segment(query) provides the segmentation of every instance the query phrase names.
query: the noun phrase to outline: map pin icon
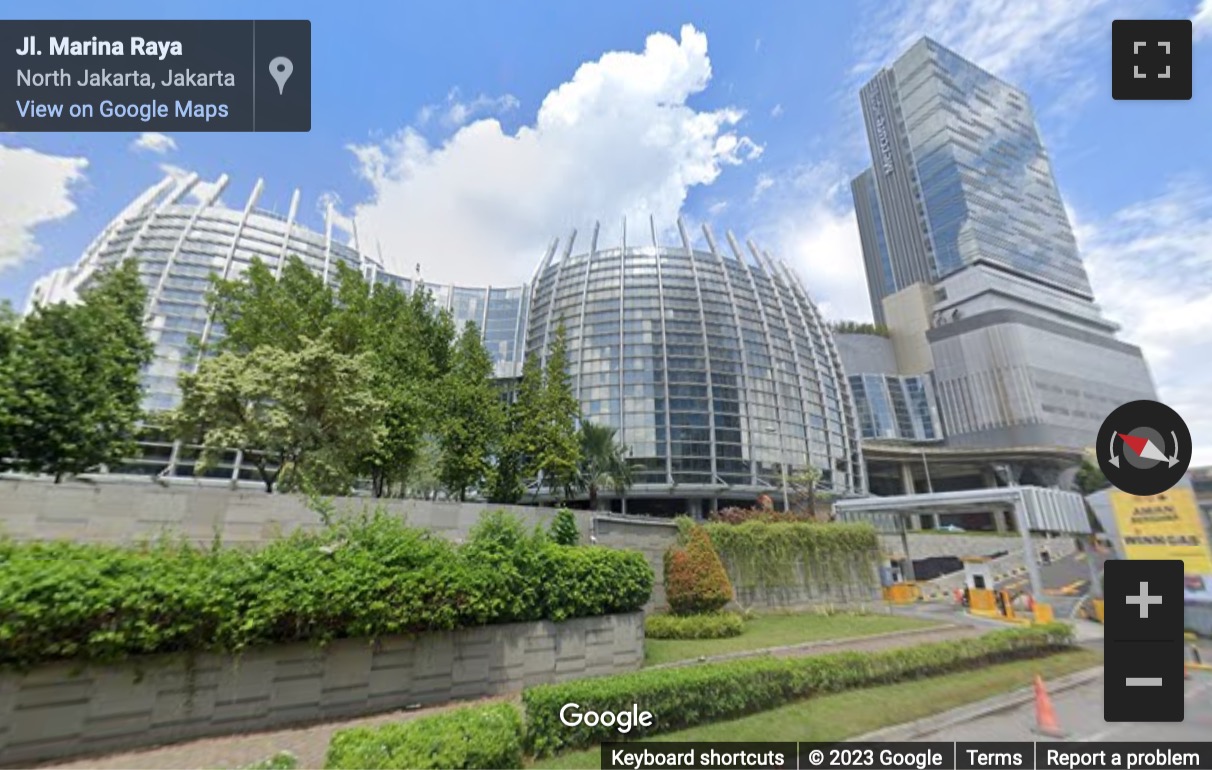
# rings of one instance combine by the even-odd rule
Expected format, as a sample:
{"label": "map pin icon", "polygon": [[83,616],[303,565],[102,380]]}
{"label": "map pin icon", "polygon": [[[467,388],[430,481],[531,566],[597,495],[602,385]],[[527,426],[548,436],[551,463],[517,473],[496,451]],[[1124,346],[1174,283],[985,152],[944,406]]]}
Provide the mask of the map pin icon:
{"label": "map pin icon", "polygon": [[279,88],[280,95],[282,95],[285,84],[290,77],[293,71],[293,64],[289,58],[279,56],[273,59],[269,65],[270,74],[277,83]]}

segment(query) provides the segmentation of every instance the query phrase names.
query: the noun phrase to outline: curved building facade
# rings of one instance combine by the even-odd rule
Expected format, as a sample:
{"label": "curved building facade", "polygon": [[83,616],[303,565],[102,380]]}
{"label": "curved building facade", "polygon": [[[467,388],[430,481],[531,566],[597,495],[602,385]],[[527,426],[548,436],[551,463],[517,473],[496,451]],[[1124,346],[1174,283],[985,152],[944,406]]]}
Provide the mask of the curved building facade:
{"label": "curved building facade", "polygon": [[862,460],[852,403],[834,340],[815,305],[791,271],[749,242],[744,249],[730,232],[723,250],[705,226],[702,249],[695,247],[683,222],[679,222],[680,245],[636,245],[599,243],[597,227],[581,251],[576,250],[576,235],[550,246],[534,277],[526,348],[542,357],[561,323],[568,334],[572,382],[586,418],[615,427],[638,472],[629,497],[666,497],[696,501],[705,507],[766,493],[778,499],[784,466],[789,476],[811,464],[822,471],[822,487],[844,494],[862,490]]}
{"label": "curved building facade", "polygon": [[[358,249],[355,228],[352,245],[343,237],[331,206],[326,211],[323,233],[298,223],[300,191],[294,190],[286,216],[257,207],[265,185],[259,179],[241,208],[231,208],[219,200],[229,185],[226,174],[213,182],[202,182],[196,174],[181,178],[170,176],[147,191],[117,216],[93,242],[76,265],[53,272],[36,283],[28,305],[72,299],[97,271],[134,257],[149,293],[145,323],[155,350],[154,359],[144,375],[146,409],[153,412],[173,408],[179,401],[178,377],[198,363],[191,351],[190,338],[214,342],[223,332],[213,321],[205,297],[212,274],[227,278],[239,277],[258,258],[280,272],[289,257],[295,256],[327,280],[341,262],[360,271],[375,283],[391,282],[410,292],[419,280],[392,274]],[[426,283],[440,305],[450,309],[457,321],[476,321],[501,377],[518,374],[528,293],[526,287],[465,287]]]}
{"label": "curved building facade", "polygon": [[[224,332],[212,319],[205,297],[211,276],[238,277],[258,258],[279,272],[292,255],[327,279],[341,262],[361,271],[373,284],[392,283],[409,292],[423,284],[459,322],[476,321],[501,379],[518,378],[526,353],[544,356],[560,322],[569,335],[572,382],[586,418],[615,427],[638,469],[628,499],[647,498],[646,508],[696,512],[728,503],[749,504],[761,493],[779,499],[784,480],[809,465],[821,469],[821,487],[844,495],[864,490],[862,457],[853,402],[833,337],[802,285],[786,266],[728,233],[722,249],[706,227],[697,247],[679,220],[681,243],[672,246],[650,245],[598,243],[597,229],[580,252],[575,237],[552,243],[528,284],[504,287],[471,287],[429,283],[392,273],[358,249],[355,225],[346,239],[330,206],[321,233],[298,222],[300,193],[295,190],[285,216],[258,207],[264,186],[260,180],[239,209],[220,202],[229,179],[204,182],[193,176],[166,178],[127,207],[94,241],[77,264],[54,272],[37,282],[28,304],[72,299],[98,270],[134,257],[149,292],[145,323],[156,354],[145,374],[147,410],[172,409],[179,401],[178,377],[197,365],[190,338],[213,341]],[[193,471],[188,463],[181,467],[181,447],[161,443],[135,464],[145,472],[184,477]],[[243,478],[239,457],[233,452],[231,480]],[[165,469],[151,459],[171,456]]]}

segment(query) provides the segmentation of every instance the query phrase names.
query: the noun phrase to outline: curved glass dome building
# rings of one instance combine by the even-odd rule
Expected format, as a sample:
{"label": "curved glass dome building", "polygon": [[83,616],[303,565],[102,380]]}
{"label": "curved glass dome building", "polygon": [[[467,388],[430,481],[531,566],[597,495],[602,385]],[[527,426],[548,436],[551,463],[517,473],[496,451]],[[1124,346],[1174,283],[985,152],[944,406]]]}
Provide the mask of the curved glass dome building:
{"label": "curved glass dome building", "polygon": [[[526,353],[544,356],[560,322],[569,336],[572,382],[586,419],[614,426],[638,470],[627,499],[643,501],[645,512],[695,512],[732,503],[751,504],[759,493],[780,499],[783,480],[809,465],[821,469],[820,487],[844,494],[863,491],[862,461],[853,403],[833,338],[801,283],[784,264],[728,233],[722,248],[706,227],[699,248],[679,220],[680,244],[660,246],[650,221],[651,244],[622,242],[598,243],[598,227],[579,251],[576,237],[551,243],[529,284],[501,287],[423,284],[458,321],[476,321],[501,380],[517,379]],[[228,177],[205,183],[192,176],[165,178],[122,211],[88,248],[78,264],[57,270],[36,283],[29,304],[69,300],[100,269],[134,257],[150,293],[145,322],[156,356],[144,375],[148,411],[171,409],[179,400],[178,377],[198,364],[190,339],[215,340],[223,331],[213,321],[205,298],[210,276],[239,277],[257,257],[278,271],[294,255],[326,279],[342,261],[376,282],[392,282],[410,292],[421,280],[393,274],[358,248],[356,226],[340,221],[329,206],[321,233],[298,222],[300,192],[294,191],[285,215],[259,207],[263,186],[260,180],[239,208],[221,202]],[[166,476],[188,475],[176,467],[179,447],[173,445]],[[603,489],[600,497],[621,511],[627,503]],[[242,477],[238,457],[227,471],[234,481]]]}
{"label": "curved glass dome building", "polygon": [[[288,257],[295,256],[327,280],[340,262],[359,270],[374,282],[393,282],[410,292],[418,280],[389,274],[380,263],[359,251],[355,226],[351,244],[344,240],[331,205],[325,212],[323,233],[298,222],[300,191],[293,191],[286,215],[258,207],[265,186],[259,179],[241,208],[231,208],[219,200],[229,185],[226,174],[208,183],[193,174],[183,177],[169,176],[136,199],[105,228],[75,265],[52,272],[35,283],[26,310],[35,303],[71,300],[97,271],[134,257],[150,296],[144,322],[155,350],[153,362],[144,374],[145,408],[151,412],[173,408],[179,400],[178,376],[197,365],[189,340],[215,341],[223,330],[212,322],[205,296],[211,276],[238,277],[258,258],[280,272]],[[526,287],[467,287],[426,283],[439,305],[450,309],[457,321],[474,320],[483,332],[487,348],[497,364],[497,376],[510,377],[520,371],[519,359],[527,297]]]}
{"label": "curved glass dome building", "polygon": [[829,330],[804,288],[789,269],[749,242],[744,249],[730,232],[722,249],[708,227],[703,229],[704,248],[695,248],[683,222],[677,223],[682,243],[663,247],[653,238],[650,246],[626,243],[601,244],[597,227],[579,252],[575,233],[563,244],[552,242],[533,279],[526,352],[543,356],[560,323],[568,335],[572,382],[586,418],[615,427],[637,470],[629,498],[655,497],[690,502],[689,509],[752,501],[757,494],[780,495],[784,465],[789,476],[811,464],[822,471],[821,487],[843,493],[862,491],[861,452],[848,385]]}

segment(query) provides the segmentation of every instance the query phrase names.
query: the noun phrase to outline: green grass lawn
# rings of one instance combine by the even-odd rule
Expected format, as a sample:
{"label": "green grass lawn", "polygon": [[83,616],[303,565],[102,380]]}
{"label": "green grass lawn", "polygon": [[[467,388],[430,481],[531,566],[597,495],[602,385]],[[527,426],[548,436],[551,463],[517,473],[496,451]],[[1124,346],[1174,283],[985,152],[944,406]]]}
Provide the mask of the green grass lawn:
{"label": "green grass lawn", "polygon": [[736,637],[717,639],[683,640],[645,639],[645,665],[652,665],[707,656],[834,639],[872,635],[928,627],[936,624],[930,621],[894,615],[878,614],[848,614],[826,615],[811,613],[793,614],[769,614],[759,615],[746,622],[744,634]]}
{"label": "green grass lawn", "polygon": [[[831,741],[842,740],[888,726],[914,720],[1030,685],[1035,675],[1052,678],[1102,664],[1102,655],[1082,648],[1041,659],[1022,661],[928,679],[857,690],[807,699],[790,705],[736,719],[653,736],[648,740],[662,742],[718,741],[725,735],[728,741],[746,742],[787,741]],[[529,767],[569,769],[600,768],[601,753],[599,748],[569,753],[535,762]]]}

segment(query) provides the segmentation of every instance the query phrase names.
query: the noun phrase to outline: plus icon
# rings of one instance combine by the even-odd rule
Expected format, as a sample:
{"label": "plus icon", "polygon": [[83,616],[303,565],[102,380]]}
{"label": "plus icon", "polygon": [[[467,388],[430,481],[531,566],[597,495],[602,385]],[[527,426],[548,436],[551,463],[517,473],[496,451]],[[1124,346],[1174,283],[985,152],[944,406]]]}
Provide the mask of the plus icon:
{"label": "plus icon", "polygon": [[1114,20],[1112,28],[1112,97],[1117,100],[1189,100],[1192,96],[1192,26],[1190,20]]}
{"label": "plus icon", "polygon": [[1148,582],[1141,581],[1140,586],[1140,595],[1126,597],[1127,604],[1134,604],[1139,606],[1139,617],[1146,620],[1149,616],[1149,605],[1154,604],[1162,605],[1162,597],[1159,595],[1150,596],[1148,592]]}

